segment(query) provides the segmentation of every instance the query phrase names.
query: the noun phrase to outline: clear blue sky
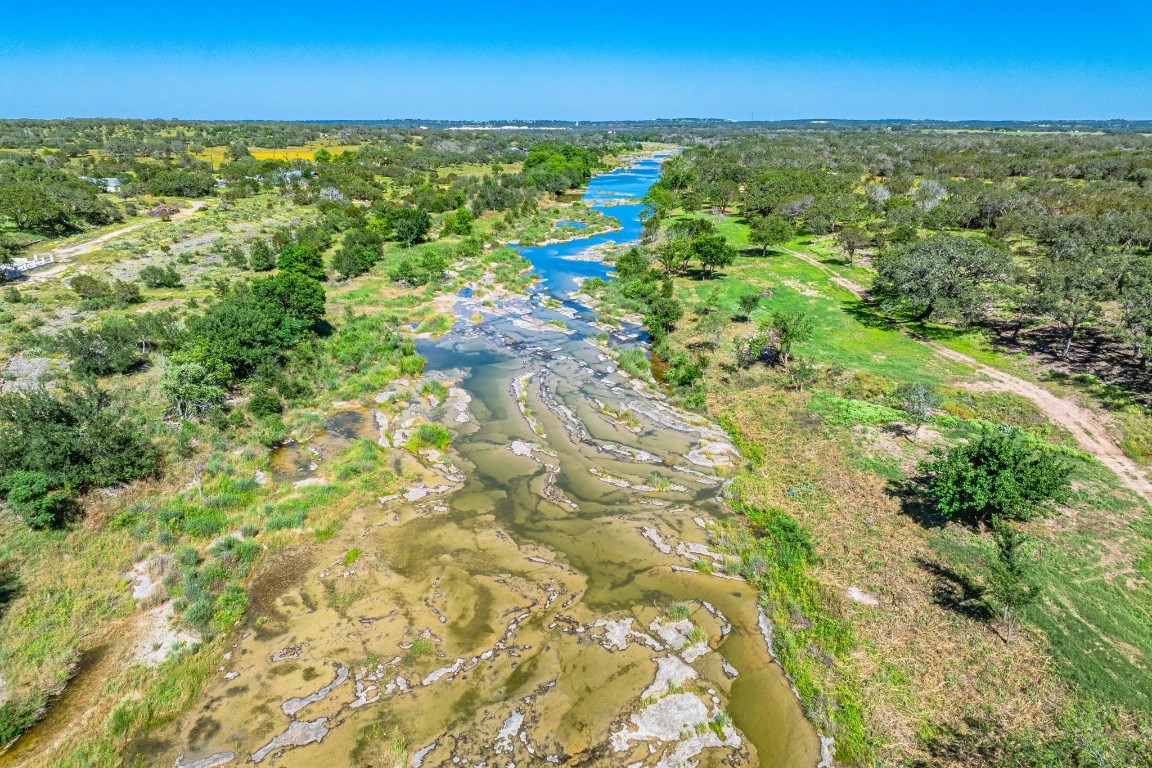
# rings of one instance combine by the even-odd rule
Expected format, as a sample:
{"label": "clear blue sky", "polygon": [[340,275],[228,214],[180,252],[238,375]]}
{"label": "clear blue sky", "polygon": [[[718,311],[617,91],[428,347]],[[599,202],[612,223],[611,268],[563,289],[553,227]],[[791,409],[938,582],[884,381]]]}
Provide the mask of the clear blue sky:
{"label": "clear blue sky", "polygon": [[1152,5],[1137,0],[902,2],[669,0],[663,3],[511,2],[268,2],[203,0],[5,1],[0,16],[0,117],[104,116],[221,119],[322,119],[419,117],[448,119],[717,117],[745,119],[909,117],[949,119],[1152,118]]}

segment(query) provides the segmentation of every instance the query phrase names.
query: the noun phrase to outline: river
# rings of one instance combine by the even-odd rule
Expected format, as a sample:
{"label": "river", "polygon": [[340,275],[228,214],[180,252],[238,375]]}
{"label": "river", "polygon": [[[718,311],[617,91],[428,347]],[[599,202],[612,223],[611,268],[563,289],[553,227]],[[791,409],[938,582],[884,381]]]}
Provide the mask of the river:
{"label": "river", "polygon": [[[445,403],[393,386],[413,403],[402,412],[351,411],[339,424],[349,435],[370,433],[397,443],[425,416],[441,421],[454,432],[450,455],[405,460],[407,484],[400,495],[354,512],[333,538],[272,556],[253,586],[250,627],[237,638],[193,712],[132,747],[148,764],[204,767],[249,762],[289,766],[404,765],[456,765],[713,766],[737,764],[775,768],[812,768],[819,759],[819,741],[766,645],[753,588],[723,572],[724,558],[707,550],[705,524],[729,513],[716,497],[739,460],[724,434],[698,416],[674,411],[657,392],[620,372],[604,347],[642,344],[641,329],[600,326],[571,296],[581,278],[607,276],[607,267],[586,255],[593,245],[628,243],[640,235],[643,192],[659,177],[662,154],[593,178],[583,198],[621,220],[621,230],[563,243],[522,249],[540,278],[528,297],[486,293],[483,280],[455,300],[456,325],[446,336],[421,341],[429,375],[449,387]],[[693,569],[697,560],[715,564],[714,574]],[[323,460],[300,469],[324,474]]]}

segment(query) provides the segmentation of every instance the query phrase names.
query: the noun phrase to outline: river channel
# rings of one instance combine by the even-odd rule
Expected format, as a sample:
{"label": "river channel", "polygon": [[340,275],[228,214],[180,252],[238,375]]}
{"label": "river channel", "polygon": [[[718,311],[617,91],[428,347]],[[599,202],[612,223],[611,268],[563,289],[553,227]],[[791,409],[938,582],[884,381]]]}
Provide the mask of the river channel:
{"label": "river channel", "polygon": [[[207,767],[250,763],[286,766],[629,766],[734,765],[811,768],[820,760],[819,741],[768,648],[754,589],[724,571],[724,556],[708,551],[706,525],[729,514],[718,494],[740,460],[724,433],[697,416],[675,410],[653,389],[619,371],[606,348],[643,344],[641,329],[603,327],[573,297],[581,278],[608,276],[608,268],[588,249],[638,239],[645,191],[659,177],[662,154],[593,178],[583,198],[621,221],[621,230],[522,251],[540,277],[530,295],[485,298],[481,283],[456,298],[453,331],[419,345],[431,376],[448,387],[444,402],[419,395],[419,382],[411,382],[411,398],[423,402],[422,416],[448,425],[454,436],[448,456],[429,453],[411,467],[400,493],[354,513],[332,539],[273,556],[254,586],[250,616],[261,617],[237,638],[193,712],[152,741],[136,745],[149,764]],[[399,445],[416,417],[369,411],[351,411],[339,428]],[[326,467],[322,458],[305,468],[322,481]]]}

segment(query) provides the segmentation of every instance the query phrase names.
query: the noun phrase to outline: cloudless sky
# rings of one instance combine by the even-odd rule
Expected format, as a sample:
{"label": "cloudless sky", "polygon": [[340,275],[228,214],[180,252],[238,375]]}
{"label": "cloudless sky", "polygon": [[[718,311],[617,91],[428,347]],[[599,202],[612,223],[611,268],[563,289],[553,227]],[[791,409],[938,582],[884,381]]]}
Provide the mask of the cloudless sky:
{"label": "cloudless sky", "polygon": [[635,119],[664,117],[789,118],[935,118],[939,119],[1152,118],[1152,3],[1130,0],[914,2],[815,0],[616,2],[481,2],[477,0],[297,2],[158,0],[0,0],[0,117],[117,117],[215,119],[379,119],[409,117],[441,119]]}

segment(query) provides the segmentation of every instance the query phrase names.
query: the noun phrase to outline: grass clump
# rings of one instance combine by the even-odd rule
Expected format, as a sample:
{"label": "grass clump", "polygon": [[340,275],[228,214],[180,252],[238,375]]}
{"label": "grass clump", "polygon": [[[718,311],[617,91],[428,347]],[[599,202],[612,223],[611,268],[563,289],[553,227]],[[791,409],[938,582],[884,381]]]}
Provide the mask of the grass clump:
{"label": "grass clump", "polygon": [[621,368],[634,377],[647,380],[652,377],[650,361],[642,348],[632,348],[619,351],[616,356],[616,361]]}
{"label": "grass clump", "polygon": [[447,332],[451,327],[451,321],[447,316],[442,313],[433,313],[421,321],[416,330],[416,334],[429,334],[435,336],[441,335]]}
{"label": "grass clump", "polygon": [[420,425],[406,443],[406,448],[414,454],[422,449],[432,448],[441,451],[447,450],[451,442],[451,432],[443,425],[429,423]]}

